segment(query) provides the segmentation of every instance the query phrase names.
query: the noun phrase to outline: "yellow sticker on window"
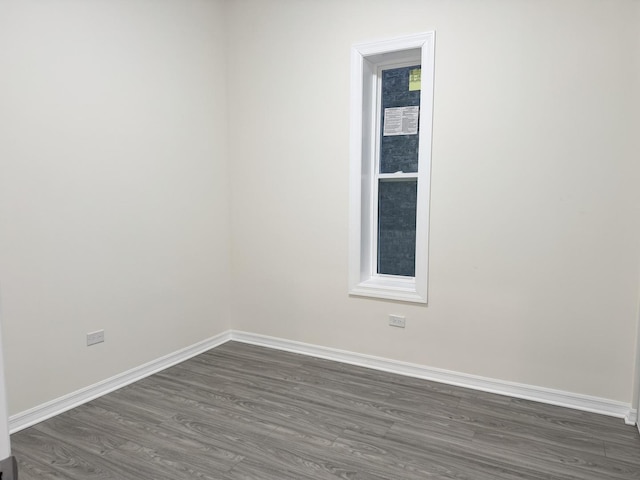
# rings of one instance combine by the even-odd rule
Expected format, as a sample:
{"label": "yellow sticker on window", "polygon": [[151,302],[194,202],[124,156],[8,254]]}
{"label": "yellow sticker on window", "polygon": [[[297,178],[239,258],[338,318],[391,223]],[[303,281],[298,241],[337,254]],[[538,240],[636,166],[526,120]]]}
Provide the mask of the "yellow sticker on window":
{"label": "yellow sticker on window", "polygon": [[409,71],[409,91],[416,91],[421,90],[421,69],[417,68]]}

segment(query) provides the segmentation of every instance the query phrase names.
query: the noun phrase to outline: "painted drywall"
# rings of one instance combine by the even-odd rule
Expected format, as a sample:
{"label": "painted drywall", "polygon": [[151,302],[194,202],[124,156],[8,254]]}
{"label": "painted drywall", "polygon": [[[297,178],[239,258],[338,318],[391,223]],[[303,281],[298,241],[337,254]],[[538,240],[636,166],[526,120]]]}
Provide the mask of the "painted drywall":
{"label": "painted drywall", "polygon": [[[0,289],[10,414],[19,413],[231,328],[490,377],[631,402],[639,285],[638,169],[637,152],[640,46],[637,34],[640,12],[638,1],[544,1],[238,0],[232,1],[29,0],[0,2]],[[431,30],[437,31],[429,302],[427,307],[347,296],[349,57],[351,43]],[[107,342],[87,349],[85,332],[105,328]],[[386,326],[388,313],[407,315],[406,330]]]}
{"label": "painted drywall", "polygon": [[[639,321],[636,330],[637,339],[636,342],[636,359],[633,377],[633,389],[632,406],[638,410],[640,406],[640,348],[638,348],[640,345],[640,301],[639,306],[638,317]],[[636,112],[640,112],[640,89],[635,89],[634,94],[631,98],[633,104]],[[640,84],[640,62],[635,62],[636,71],[635,69],[634,81],[636,85]],[[636,2],[636,9],[635,22],[638,27],[640,26],[640,2]],[[636,114],[634,130],[640,133],[640,114]],[[640,50],[640,28],[637,28],[635,37],[635,41],[639,52]],[[637,148],[640,152],[640,138],[637,141],[638,145]]]}
{"label": "painted drywall", "polygon": [[[73,0],[25,1],[0,3],[0,275],[9,411],[14,415],[229,329],[228,270],[229,230],[228,226],[226,80],[223,2],[192,0],[93,0],[85,3]],[[85,333],[104,328],[107,341],[92,347],[85,346]]]}
{"label": "painted drywall", "polygon": [[[489,377],[627,402],[632,400],[639,284],[638,275],[640,241],[639,204],[638,111],[632,99],[638,96],[637,1],[397,1],[348,1],[240,0],[229,3],[229,120],[233,286],[232,325],[237,329]],[[423,306],[347,296],[349,61],[352,43],[436,30],[436,69],[430,236],[429,304]],[[388,314],[407,315],[406,329],[387,326]]]}
{"label": "painted drywall", "polygon": [[[2,338],[2,330],[0,327],[0,461],[8,458],[11,454],[9,428],[6,390],[4,353]],[[1,303],[0,306],[0,321],[1,323],[2,316]]]}

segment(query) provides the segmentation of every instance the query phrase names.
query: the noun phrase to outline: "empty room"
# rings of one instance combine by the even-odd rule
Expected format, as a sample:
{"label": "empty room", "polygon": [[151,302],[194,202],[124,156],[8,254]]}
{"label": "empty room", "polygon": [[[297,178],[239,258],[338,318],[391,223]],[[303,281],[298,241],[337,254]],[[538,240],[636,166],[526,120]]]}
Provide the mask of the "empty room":
{"label": "empty room", "polygon": [[640,383],[640,0],[0,0],[0,479],[181,479],[256,480],[317,479],[640,480],[640,435],[637,424]]}

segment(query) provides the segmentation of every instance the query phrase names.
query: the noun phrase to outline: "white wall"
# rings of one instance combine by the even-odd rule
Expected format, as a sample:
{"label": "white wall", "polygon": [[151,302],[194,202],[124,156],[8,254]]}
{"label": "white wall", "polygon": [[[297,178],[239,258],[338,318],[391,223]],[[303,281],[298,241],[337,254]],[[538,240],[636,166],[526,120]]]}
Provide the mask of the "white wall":
{"label": "white wall", "polygon": [[[290,0],[96,0],[6,1],[0,3],[0,278],[10,414],[20,412],[231,328],[276,336],[464,372],[631,402],[639,289],[638,274],[640,238],[637,142],[640,50],[637,33],[640,4],[631,0],[532,1]],[[352,43],[429,30],[437,31],[429,306],[347,297],[347,267],[349,50]],[[86,348],[85,332],[104,327],[107,342]],[[408,328],[399,331],[386,325],[389,312],[407,315]]]}
{"label": "white wall", "polygon": [[[636,359],[634,373],[634,386],[632,404],[632,408],[640,409],[640,349],[637,347],[640,347],[640,308],[638,314],[639,323],[636,328],[636,333],[637,337],[636,344]],[[635,106],[636,115],[635,122],[635,131],[640,133],[640,88],[636,88],[632,97],[632,102]],[[640,61],[635,62],[636,69],[634,79],[635,85],[640,85]],[[640,2],[636,2],[636,10],[635,21],[637,26],[640,27]],[[638,49],[640,52],[640,28],[636,28],[635,41]],[[640,145],[640,138],[637,141]],[[640,150],[639,144],[638,150]]]}
{"label": "white wall", "polygon": [[[192,0],[93,0],[85,3],[73,0],[33,1],[3,1],[0,5],[0,280],[10,414],[18,413],[229,329],[228,273],[228,218],[225,48],[223,2]],[[86,348],[85,333],[102,327],[106,332],[106,343]]]}
{"label": "white wall", "polygon": [[[5,370],[4,353],[2,338],[2,330],[0,327],[0,461],[8,458],[11,454],[8,416],[5,375]],[[0,323],[2,318],[1,303],[0,305]]]}
{"label": "white wall", "polygon": [[[639,178],[638,111],[632,100],[638,93],[637,1],[566,1],[347,1],[240,0],[229,3],[229,53],[230,145],[233,298],[232,325],[238,329],[495,378],[631,402],[638,302],[639,222]],[[347,296],[347,249],[349,57],[351,43],[431,30],[436,30],[436,75],[432,180],[429,306],[425,307]],[[388,313],[407,315],[406,330],[387,327]]]}

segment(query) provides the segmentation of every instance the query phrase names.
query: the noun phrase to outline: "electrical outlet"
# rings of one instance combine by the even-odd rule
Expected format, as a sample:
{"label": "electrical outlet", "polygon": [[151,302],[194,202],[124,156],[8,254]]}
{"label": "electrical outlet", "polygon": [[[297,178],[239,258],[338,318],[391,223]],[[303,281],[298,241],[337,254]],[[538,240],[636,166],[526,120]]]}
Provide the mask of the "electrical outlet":
{"label": "electrical outlet", "polygon": [[105,338],[104,337],[104,330],[98,330],[98,331],[87,333],[87,346],[90,346],[95,344],[104,342]]}
{"label": "electrical outlet", "polygon": [[389,325],[392,326],[401,328],[405,328],[406,319],[404,316],[398,315],[389,315]]}

